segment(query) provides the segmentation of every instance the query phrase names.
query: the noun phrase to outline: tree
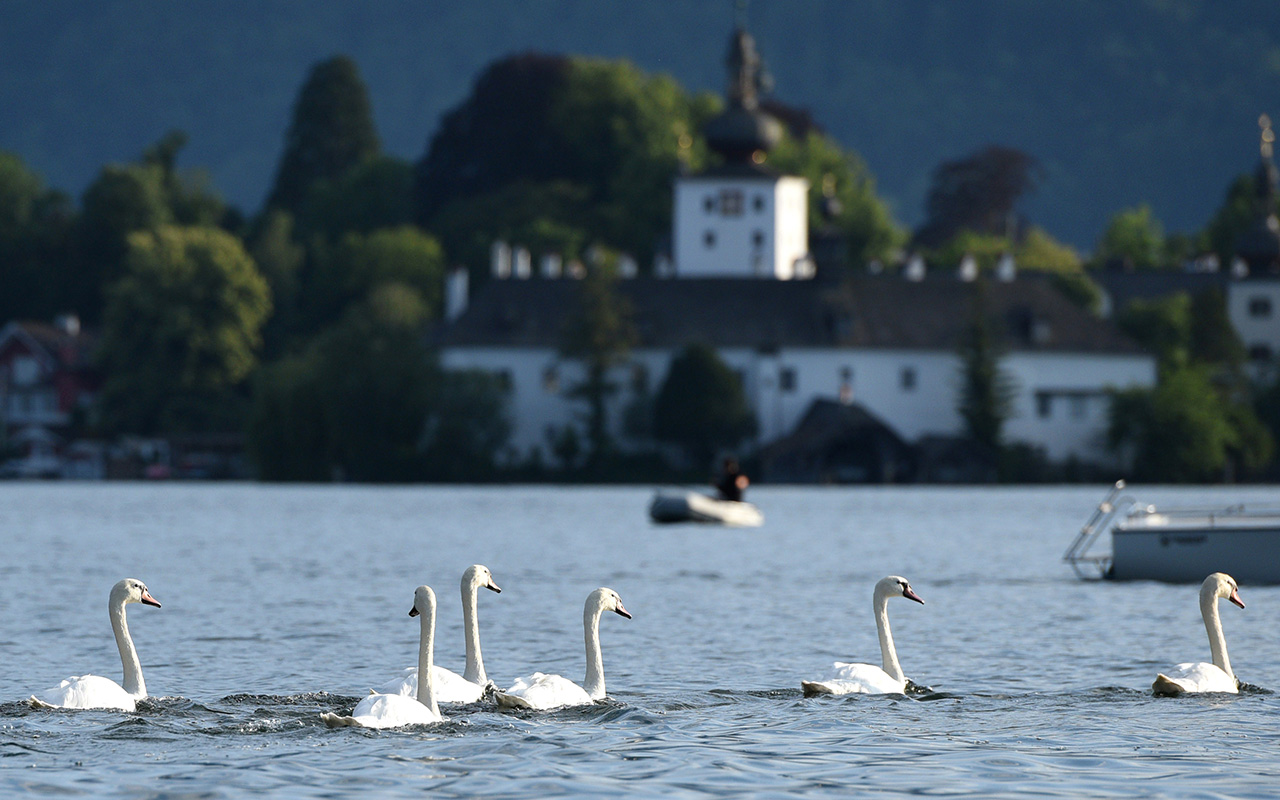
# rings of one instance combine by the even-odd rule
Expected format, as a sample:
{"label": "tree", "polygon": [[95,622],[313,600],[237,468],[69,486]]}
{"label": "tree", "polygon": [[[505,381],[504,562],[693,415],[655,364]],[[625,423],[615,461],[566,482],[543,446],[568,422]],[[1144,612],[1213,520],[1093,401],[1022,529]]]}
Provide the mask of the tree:
{"label": "tree", "polygon": [[1132,300],[1116,317],[1116,323],[1122,330],[1158,357],[1162,367],[1182,366],[1188,362],[1191,333],[1191,297],[1185,292],[1179,292],[1159,298]]}
{"label": "tree", "polygon": [[962,230],[1006,236],[1017,238],[1023,224],[1015,212],[1017,201],[1034,189],[1040,178],[1040,169],[1034,158],[1016,149],[993,145],[962,159],[942,163],[933,171],[931,187],[926,199],[926,219],[915,235],[915,241],[925,247],[937,247]]}
{"label": "tree", "polygon": [[31,171],[17,156],[0,151],[0,268],[4,289],[0,293],[0,320],[19,318],[48,319],[60,312],[76,309],[69,300],[72,233],[76,220],[68,198],[62,193],[46,189],[40,176]]}
{"label": "tree", "polygon": [[311,330],[319,330],[330,320],[340,317],[351,304],[364,299],[381,284],[398,283],[415,291],[432,317],[438,315],[444,277],[444,253],[436,240],[413,226],[379,230],[366,235],[348,233],[336,247],[316,254],[305,290],[307,320]]}
{"label": "tree", "polygon": [[1113,395],[1108,431],[1108,441],[1112,449],[1132,452],[1132,475],[1136,480],[1166,482],[1209,482],[1221,479],[1231,449],[1241,446],[1226,409],[1210,380],[1206,368],[1182,366],[1168,370],[1154,389],[1126,389]]}
{"label": "tree", "polygon": [[290,212],[271,208],[257,219],[248,241],[249,252],[269,286],[273,300],[273,312],[264,329],[264,353],[268,359],[278,357],[284,350],[290,338],[300,332],[302,318],[300,304],[301,273],[306,255],[304,248],[294,238],[294,220]]}
{"label": "tree", "polygon": [[583,367],[584,379],[569,388],[568,395],[586,403],[586,436],[588,443],[588,466],[599,466],[612,450],[612,439],[609,433],[607,400],[617,391],[618,385],[610,379],[609,372],[615,366],[623,362],[637,338],[632,322],[630,304],[618,294],[616,265],[611,258],[605,257],[590,265],[579,287],[578,307],[566,325],[562,337],[560,350],[564,356],[579,361]]}
{"label": "tree", "polygon": [[685,347],[672,361],[665,379],[654,401],[654,434],[657,439],[679,445],[696,466],[710,465],[718,449],[733,447],[757,432],[757,420],[747,402],[744,389],[738,375],[722,361],[714,349],[705,344],[694,343]]}
{"label": "tree", "polygon": [[863,160],[855,154],[844,150],[834,141],[813,129],[803,133],[788,127],[788,132],[769,155],[769,163],[781,172],[803,176],[809,180],[809,224],[812,231],[831,226],[847,239],[847,256],[850,264],[862,265],[874,260],[889,261],[894,250],[904,243],[907,236],[894,221],[887,204],[875,194],[875,181]]}
{"label": "tree", "polygon": [[366,87],[354,62],[346,56],[335,56],[314,66],[301,90],[294,107],[292,122],[286,135],[285,149],[266,205],[298,213],[314,184],[321,180],[336,180],[353,167],[379,154],[380,146],[374,125]]}
{"label": "tree", "polygon": [[506,410],[506,392],[497,376],[483,370],[464,370],[454,371],[437,369],[433,372],[428,395],[428,409],[423,440],[424,477],[429,480],[476,481],[491,478],[497,470],[496,458],[509,441],[511,426]]}
{"label": "tree", "polygon": [[971,320],[961,335],[959,351],[961,362],[961,391],[958,411],[964,421],[967,433],[973,440],[995,452],[1002,446],[1002,429],[1011,412],[1014,388],[999,363],[1002,352],[998,331],[989,314],[983,285],[980,281],[975,287]]}
{"label": "tree", "polygon": [[103,333],[103,365],[108,376],[102,394],[103,418],[114,431],[148,434],[211,429],[227,423],[219,401],[246,379],[256,364],[262,328],[271,308],[268,286],[237,239],[218,229],[164,226],[154,231],[141,231],[130,235],[124,276],[110,287]]}
{"label": "tree", "polygon": [[1145,270],[1164,266],[1165,242],[1163,227],[1148,205],[1143,204],[1138,207],[1124,210],[1114,215],[1102,236],[1096,249],[1094,258],[1097,263],[1119,262],[1130,268]]}
{"label": "tree", "polygon": [[322,237],[329,240],[339,240],[347,233],[368,234],[381,228],[400,228],[413,222],[412,196],[413,168],[408,162],[387,156],[378,156],[363,160],[333,179],[317,179],[310,187],[300,209],[297,223],[300,238]]}

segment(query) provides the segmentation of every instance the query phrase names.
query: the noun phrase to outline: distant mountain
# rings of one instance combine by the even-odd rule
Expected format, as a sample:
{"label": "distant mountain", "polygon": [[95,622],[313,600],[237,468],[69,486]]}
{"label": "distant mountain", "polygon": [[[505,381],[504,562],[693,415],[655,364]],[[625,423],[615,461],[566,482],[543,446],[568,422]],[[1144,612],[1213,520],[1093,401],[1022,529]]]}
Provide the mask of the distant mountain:
{"label": "distant mountain", "polygon": [[[1031,219],[1080,249],[1091,249],[1113,212],[1147,201],[1171,232],[1202,228],[1234,176],[1252,169],[1258,156],[1256,119],[1264,111],[1280,119],[1280,12],[1274,0],[1076,0],[1067,4],[1011,0],[756,0],[747,11],[748,24],[775,79],[775,98],[810,110],[820,126],[864,157],[900,222],[918,223],[932,168],[991,142],[1021,148],[1043,163],[1047,180],[1024,207]],[[629,59],[647,72],[668,72],[689,89],[724,91],[724,51],[734,19],[732,0],[471,0],[461,3],[414,0],[201,0],[183,4],[167,0],[46,0],[40,3],[5,3],[0,18],[0,146],[18,154],[51,185],[78,195],[104,163],[131,160],[171,128],[191,135],[181,165],[208,168],[214,187],[247,212],[257,211],[273,177],[294,99],[311,65],[339,52],[352,56],[368,84],[380,135],[388,152],[414,161],[422,155],[442,113],[463,100],[481,69],[495,58],[525,50]]]}

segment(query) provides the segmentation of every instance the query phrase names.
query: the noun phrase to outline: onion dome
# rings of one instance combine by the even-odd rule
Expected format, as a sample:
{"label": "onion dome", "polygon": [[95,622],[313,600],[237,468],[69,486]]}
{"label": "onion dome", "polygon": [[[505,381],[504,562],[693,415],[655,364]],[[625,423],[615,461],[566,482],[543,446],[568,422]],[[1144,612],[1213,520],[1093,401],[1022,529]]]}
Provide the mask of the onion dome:
{"label": "onion dome", "polygon": [[759,109],[759,93],[771,89],[771,79],[765,71],[753,38],[741,27],[737,27],[731,36],[726,61],[728,69],[728,109],[708,122],[703,132],[710,148],[721,155],[730,163],[763,162],[765,153],[778,143],[782,135],[782,124],[775,118]]}
{"label": "onion dome", "polygon": [[1251,274],[1280,272],[1280,221],[1276,214],[1277,185],[1280,181],[1280,174],[1272,158],[1274,135],[1269,117],[1264,114],[1258,119],[1261,130],[1261,158],[1255,174],[1255,222],[1237,241],[1236,253],[1248,266]]}

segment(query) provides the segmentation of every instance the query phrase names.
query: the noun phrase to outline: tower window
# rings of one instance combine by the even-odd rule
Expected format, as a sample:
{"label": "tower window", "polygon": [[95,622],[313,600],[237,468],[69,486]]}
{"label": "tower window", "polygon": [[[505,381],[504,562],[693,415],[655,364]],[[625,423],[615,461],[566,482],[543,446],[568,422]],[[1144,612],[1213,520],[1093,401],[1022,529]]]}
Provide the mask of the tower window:
{"label": "tower window", "polygon": [[1035,396],[1037,413],[1038,418],[1046,419],[1051,416],[1052,404],[1052,397],[1050,393],[1046,392],[1037,392]]}
{"label": "tower window", "polygon": [[704,234],[704,244],[707,249],[713,249],[716,243],[716,235],[714,231],[708,230]]}
{"label": "tower window", "polygon": [[763,195],[758,194],[753,197],[753,207],[756,212],[763,212],[765,208],[765,199]]}
{"label": "tower window", "polygon": [[703,205],[704,207],[704,211],[711,214],[715,209],[715,198],[711,195],[707,195],[704,199]]}
{"label": "tower window", "polygon": [[752,235],[752,242],[754,246],[758,248],[763,246],[765,237],[763,232],[759,230],[755,230]]}
{"label": "tower window", "polygon": [[796,370],[792,367],[784,367],[779,370],[779,389],[783,392],[796,392],[797,382]]}
{"label": "tower window", "polygon": [[1254,297],[1249,300],[1248,307],[1248,312],[1251,317],[1257,317],[1266,318],[1271,316],[1272,310],[1272,303],[1270,298],[1266,297]]}
{"label": "tower window", "polygon": [[910,392],[915,390],[917,382],[917,375],[914,367],[903,367],[900,372],[900,388],[905,392]]}
{"label": "tower window", "polygon": [[743,194],[741,190],[729,189],[721,190],[720,197],[720,207],[722,215],[727,216],[741,216],[743,212]]}

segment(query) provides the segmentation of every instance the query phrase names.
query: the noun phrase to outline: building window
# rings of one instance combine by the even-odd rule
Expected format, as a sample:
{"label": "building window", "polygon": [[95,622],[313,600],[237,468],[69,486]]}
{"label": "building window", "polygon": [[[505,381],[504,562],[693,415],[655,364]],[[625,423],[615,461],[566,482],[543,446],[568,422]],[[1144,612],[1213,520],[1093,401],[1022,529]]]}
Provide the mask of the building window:
{"label": "building window", "polygon": [[1069,409],[1070,418],[1077,420],[1085,419],[1087,412],[1087,403],[1085,395],[1076,395],[1070,396]]}
{"label": "building window", "polygon": [[1254,361],[1265,362],[1270,361],[1272,357],[1272,351],[1269,345],[1265,344],[1254,344],[1248,348],[1248,354],[1250,359]]}
{"label": "building window", "polygon": [[494,373],[500,390],[506,394],[512,391],[514,384],[512,372],[508,369],[501,369]]}
{"label": "building window", "polygon": [[542,378],[543,388],[545,392],[553,394],[559,393],[560,386],[559,383],[558,369],[554,364],[544,369]]}
{"label": "building window", "polygon": [[1037,416],[1042,419],[1047,419],[1051,417],[1052,405],[1052,396],[1047,392],[1037,392],[1035,397],[1036,401]]}
{"label": "building window", "polygon": [[765,237],[763,232],[759,230],[755,230],[752,235],[752,243],[757,248],[761,248],[764,244]]}
{"label": "building window", "polygon": [[839,400],[843,404],[850,404],[853,400],[853,371],[851,367],[844,366],[840,368]]}
{"label": "building window", "polygon": [[1251,317],[1267,318],[1271,316],[1272,310],[1272,303],[1270,297],[1252,297],[1248,303],[1248,312]]}
{"label": "building window", "polygon": [[726,189],[721,191],[720,196],[720,211],[723,216],[741,216],[743,212],[743,195],[741,190],[731,189]]}
{"label": "building window", "polygon": [[703,205],[704,207],[704,211],[709,214],[715,211],[715,198],[708,194],[704,199]]}
{"label": "building window", "polygon": [[915,390],[917,382],[917,375],[914,367],[903,367],[900,372],[900,387],[903,392],[911,392]]}
{"label": "building window", "polygon": [[631,388],[633,393],[637,395],[646,395],[649,390],[649,373],[647,367],[643,364],[638,363],[632,365],[631,374]]}
{"label": "building window", "polygon": [[791,367],[782,367],[779,371],[778,379],[780,391],[790,393],[797,391],[797,377],[795,369]]}
{"label": "building window", "polygon": [[753,199],[753,207],[756,212],[763,212],[765,209],[765,200],[764,195],[756,194]]}
{"label": "building window", "polygon": [[704,244],[707,249],[713,249],[716,243],[716,235],[714,231],[708,230],[704,234]]}

